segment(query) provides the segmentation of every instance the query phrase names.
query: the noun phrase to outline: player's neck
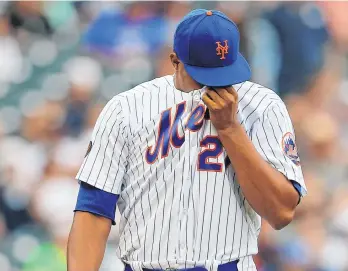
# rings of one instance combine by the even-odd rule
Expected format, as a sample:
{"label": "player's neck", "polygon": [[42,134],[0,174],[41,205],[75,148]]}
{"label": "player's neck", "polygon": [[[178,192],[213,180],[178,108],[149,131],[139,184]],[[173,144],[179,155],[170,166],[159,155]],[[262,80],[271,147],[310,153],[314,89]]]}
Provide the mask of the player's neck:
{"label": "player's neck", "polygon": [[180,81],[174,74],[173,76],[173,80],[175,88],[180,91],[187,93],[197,90],[202,89],[204,86],[198,83],[191,79],[184,82]]}

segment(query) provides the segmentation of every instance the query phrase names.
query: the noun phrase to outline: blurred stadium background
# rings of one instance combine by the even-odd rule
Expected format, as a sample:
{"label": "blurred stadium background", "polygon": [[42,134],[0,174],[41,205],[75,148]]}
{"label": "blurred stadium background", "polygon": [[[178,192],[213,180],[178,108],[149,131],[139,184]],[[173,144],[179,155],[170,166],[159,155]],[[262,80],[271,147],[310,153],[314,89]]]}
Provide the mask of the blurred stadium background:
{"label": "blurred stadium background", "polygon": [[[228,14],[239,26],[242,38],[241,49],[252,67],[254,81],[273,89],[286,101],[294,123],[309,193],[300,205],[294,222],[284,230],[276,233],[264,222],[259,246],[260,254],[254,258],[260,270],[275,271],[348,271],[348,86],[347,62],[348,40],[348,2],[188,2],[76,2],[72,1],[12,2],[0,2],[0,271],[65,271],[65,249],[78,187],[74,177],[85,153],[94,123],[102,107],[111,97],[140,83],[173,72],[167,56],[171,50],[173,32],[180,18],[192,8],[219,9]],[[117,242],[117,225],[112,231],[102,269],[107,271],[121,270],[114,253]]]}

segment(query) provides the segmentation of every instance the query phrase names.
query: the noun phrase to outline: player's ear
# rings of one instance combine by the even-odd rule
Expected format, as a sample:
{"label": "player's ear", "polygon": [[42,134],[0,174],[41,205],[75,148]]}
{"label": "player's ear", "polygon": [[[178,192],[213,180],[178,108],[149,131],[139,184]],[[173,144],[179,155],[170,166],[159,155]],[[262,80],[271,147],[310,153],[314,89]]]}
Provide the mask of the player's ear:
{"label": "player's ear", "polygon": [[179,67],[178,67],[180,62],[175,52],[174,52],[170,54],[170,59],[173,66],[176,71],[177,71]]}

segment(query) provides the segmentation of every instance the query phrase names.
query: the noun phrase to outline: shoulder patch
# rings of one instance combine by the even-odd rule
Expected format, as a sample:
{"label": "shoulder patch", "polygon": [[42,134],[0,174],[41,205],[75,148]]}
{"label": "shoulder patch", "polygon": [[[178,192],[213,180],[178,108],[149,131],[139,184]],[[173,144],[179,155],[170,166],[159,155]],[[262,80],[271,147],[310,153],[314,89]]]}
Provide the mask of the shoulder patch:
{"label": "shoulder patch", "polygon": [[282,148],[284,153],[294,164],[298,166],[300,165],[300,161],[297,148],[295,141],[295,138],[293,134],[289,132],[286,132],[282,139]]}
{"label": "shoulder patch", "polygon": [[91,150],[93,145],[92,142],[93,141],[90,141],[86,152],[85,157],[87,157]]}

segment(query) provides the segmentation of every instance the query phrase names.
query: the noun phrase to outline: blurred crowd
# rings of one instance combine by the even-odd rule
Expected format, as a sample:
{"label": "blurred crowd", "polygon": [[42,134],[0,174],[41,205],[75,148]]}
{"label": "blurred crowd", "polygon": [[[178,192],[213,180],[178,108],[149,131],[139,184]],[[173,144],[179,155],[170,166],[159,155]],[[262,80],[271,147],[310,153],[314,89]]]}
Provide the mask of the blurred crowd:
{"label": "blurred crowd", "polygon": [[[104,104],[113,96],[147,80],[173,73],[168,56],[171,51],[174,29],[184,14],[194,8],[220,9],[238,24],[241,36],[241,50],[252,67],[253,81],[273,89],[285,100],[293,120],[309,194],[300,204],[293,223],[280,232],[273,231],[264,221],[260,239],[259,254],[254,258],[260,271],[348,271],[348,90],[347,56],[348,48],[348,2],[200,2],[121,2],[27,1],[11,2],[1,1],[0,6],[0,271],[65,271],[65,250],[79,184],[73,180],[86,151],[92,128]],[[106,271],[118,270],[115,249],[117,245],[117,225],[112,229],[102,269]]]}

